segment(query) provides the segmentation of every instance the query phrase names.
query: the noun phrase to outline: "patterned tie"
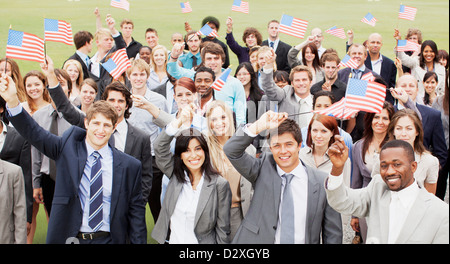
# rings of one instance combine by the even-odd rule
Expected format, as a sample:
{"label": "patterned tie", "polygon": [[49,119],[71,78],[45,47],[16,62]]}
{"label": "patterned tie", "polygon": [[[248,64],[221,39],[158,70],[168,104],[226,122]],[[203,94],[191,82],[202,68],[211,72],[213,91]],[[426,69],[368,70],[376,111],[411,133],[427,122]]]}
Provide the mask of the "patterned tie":
{"label": "patterned tie", "polygon": [[192,56],[192,60],[193,62],[192,63],[192,67],[196,67],[197,65],[197,58],[194,54],[194,56]]}
{"label": "patterned tie", "polygon": [[270,44],[270,46],[273,50],[274,46],[274,42],[271,41]]}
{"label": "patterned tie", "polygon": [[100,155],[96,150],[91,154],[94,158],[93,164],[91,168],[90,187],[90,197],[89,204],[90,202],[89,212],[89,216],[88,225],[92,228],[94,232],[98,231],[103,224],[102,219],[103,221],[103,194],[102,173]]}
{"label": "patterned tie", "polygon": [[294,206],[291,186],[290,183],[294,175],[292,174],[284,174],[283,176],[286,180],[283,194],[283,198],[281,206],[281,223],[280,244],[294,244],[295,232]]}

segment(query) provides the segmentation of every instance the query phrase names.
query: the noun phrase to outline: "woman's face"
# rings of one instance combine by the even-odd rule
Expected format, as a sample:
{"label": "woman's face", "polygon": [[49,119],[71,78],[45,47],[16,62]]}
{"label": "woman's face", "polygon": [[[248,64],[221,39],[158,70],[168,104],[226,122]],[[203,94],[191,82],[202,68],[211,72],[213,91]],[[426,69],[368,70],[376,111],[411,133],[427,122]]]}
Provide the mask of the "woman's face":
{"label": "woman's face", "polygon": [[433,51],[430,46],[426,46],[423,51],[422,57],[423,55],[425,62],[433,62],[435,58],[436,54]]}
{"label": "woman's face", "polygon": [[142,48],[139,53],[139,57],[145,61],[148,63],[146,64],[150,64],[151,52],[151,50],[147,48]]}
{"label": "woman's face", "polygon": [[426,80],[425,79],[424,86],[425,90],[427,94],[431,95],[431,94],[435,93],[435,89],[437,85],[437,83],[434,77],[431,77]]}
{"label": "woman's face", "polygon": [[161,49],[158,49],[154,51],[152,55],[153,60],[156,66],[163,66],[166,60],[165,52]]}
{"label": "woman's face", "polygon": [[333,132],[327,128],[320,122],[316,120],[312,122],[311,129],[311,137],[315,148],[316,147],[328,147],[330,140],[333,135]]}
{"label": "woman's face", "polygon": [[199,170],[203,164],[205,160],[205,153],[201,146],[199,141],[194,138],[189,141],[188,147],[185,151],[181,153],[181,158],[186,167],[192,172],[195,171]]}
{"label": "woman's face", "polygon": [[72,82],[74,82],[78,79],[79,75],[79,71],[77,67],[73,64],[72,64],[68,65],[68,66],[66,70],[69,75],[70,78]]}
{"label": "woman's face", "polygon": [[406,116],[405,116],[398,119],[397,123],[394,128],[394,135],[395,139],[407,141],[409,143],[414,147],[414,142],[419,133],[418,132],[415,127],[413,121],[410,117]]}
{"label": "woman's face", "polygon": [[308,62],[312,62],[314,60],[315,56],[316,55],[312,52],[311,47],[310,49],[309,47],[305,49],[305,60]]}
{"label": "woman's face", "polygon": [[257,54],[258,54],[257,52],[253,52],[250,56],[250,62],[253,66],[254,65],[257,63],[258,59]]}
{"label": "woman's face", "polygon": [[419,39],[417,34],[414,34],[410,36],[407,40],[418,44],[419,43]]}
{"label": "woman's face", "polygon": [[95,89],[89,85],[88,84],[84,84],[81,88],[80,94],[81,98],[83,104],[89,105],[93,103],[95,99],[96,95]]}
{"label": "woman's face", "polygon": [[320,110],[324,109],[328,107],[333,104],[332,103],[331,98],[327,96],[319,96],[316,100],[314,106],[314,110]]}
{"label": "woman's face", "polygon": [[386,109],[382,109],[382,112],[379,114],[375,114],[375,116],[373,118],[371,127],[373,131],[374,134],[381,134],[386,133],[390,122],[389,115],[388,111]]}
{"label": "woman's face", "polygon": [[[12,73],[11,70],[11,66],[10,64],[5,62],[6,61],[2,61],[1,63],[0,61],[0,73],[3,73],[7,72],[6,73],[10,78]],[[6,66],[6,71],[5,70],[5,64]]]}
{"label": "woman's face", "polygon": [[243,86],[245,86],[250,83],[251,79],[251,76],[247,69],[244,67],[242,67],[238,72],[236,75],[237,79],[241,82]]}
{"label": "woman's face", "polygon": [[26,91],[29,97],[34,100],[41,98],[42,98],[44,89],[45,89],[43,82],[36,76],[29,76],[26,80],[25,84],[26,88]]}
{"label": "woman's face", "polygon": [[175,89],[174,98],[179,110],[180,110],[188,105],[188,104],[193,103],[197,96],[197,93],[193,93],[188,89],[180,85],[178,85]]}
{"label": "woman's face", "polygon": [[228,132],[231,122],[222,108],[222,107],[219,106],[214,108],[211,112],[210,117],[210,127],[216,136],[226,136]]}

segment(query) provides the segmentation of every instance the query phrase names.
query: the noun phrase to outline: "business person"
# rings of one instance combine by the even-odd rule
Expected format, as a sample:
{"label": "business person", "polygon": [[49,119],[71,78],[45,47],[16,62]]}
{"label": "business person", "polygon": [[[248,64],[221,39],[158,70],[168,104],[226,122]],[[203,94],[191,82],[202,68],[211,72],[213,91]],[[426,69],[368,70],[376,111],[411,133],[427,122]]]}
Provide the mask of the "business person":
{"label": "business person", "polygon": [[[239,129],[232,138],[228,140],[223,149],[229,160],[239,173],[254,185],[254,193],[250,207],[243,221],[234,238],[232,243],[243,243],[247,244],[262,243],[270,244],[275,243],[294,243],[317,244],[342,243],[342,227],[340,214],[330,207],[327,202],[323,185],[327,174],[305,165],[299,158],[299,153],[301,146],[301,130],[295,121],[287,118],[287,113],[277,113],[269,111],[252,124]],[[244,151],[259,133],[269,128],[269,144],[271,152],[263,152],[259,158],[252,157]]]}
{"label": "business person", "polygon": [[[152,237],[162,244],[166,243],[173,244],[228,244],[230,240],[230,212],[232,196],[230,186],[227,180],[219,175],[211,164],[208,144],[201,132],[193,128],[182,130],[178,133],[182,124],[190,119],[191,123],[194,115],[193,103],[181,110],[180,117],[172,121],[161,133],[155,142],[155,152],[157,164],[161,171],[170,178],[165,195],[159,217],[152,232]],[[175,134],[177,134],[174,155],[170,151],[170,144]]]}
{"label": "business person", "polygon": [[[6,101],[9,114],[8,118],[20,134],[34,146],[50,158],[55,160],[57,169],[57,178],[47,234],[47,243],[65,243],[69,240],[76,239],[81,243],[146,243],[145,207],[143,202],[141,188],[141,165],[138,160],[108,145],[108,141],[115,129],[118,117],[116,110],[104,101],[97,102],[89,109],[85,122],[86,130],[74,126],[67,130],[62,137],[54,135],[39,126],[21,106],[17,96],[15,85],[11,78],[3,74],[0,80],[0,94]],[[48,74],[49,87],[55,87],[59,85],[55,74]]]}
{"label": "business person", "polygon": [[354,215],[358,217],[367,217],[368,230],[366,243],[399,244],[419,243],[424,244],[431,244],[435,243],[444,244],[449,244],[449,208],[447,204],[418,185],[414,177],[414,173],[417,167],[412,146],[407,142],[400,140],[393,140],[388,142],[381,148],[380,157],[380,173],[374,177],[366,188],[358,189],[351,189],[342,184],[342,177],[343,167],[348,156],[348,150],[340,137],[329,149],[330,158],[333,162],[334,167],[329,176],[326,185],[328,201],[332,207],[341,213]]}

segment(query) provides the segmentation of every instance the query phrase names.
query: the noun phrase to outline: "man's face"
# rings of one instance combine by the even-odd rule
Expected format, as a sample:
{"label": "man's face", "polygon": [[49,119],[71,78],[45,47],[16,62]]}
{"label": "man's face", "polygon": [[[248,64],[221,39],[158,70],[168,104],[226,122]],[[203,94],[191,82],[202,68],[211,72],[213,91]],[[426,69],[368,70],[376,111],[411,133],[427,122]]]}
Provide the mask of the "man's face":
{"label": "man's face", "polygon": [[124,113],[128,108],[125,97],[121,92],[112,90],[110,92],[109,90],[108,96],[106,100],[109,104],[115,108],[118,114],[119,119],[120,121],[123,119]]}
{"label": "man's face", "polygon": [[316,28],[311,31],[311,35],[314,36],[314,40],[313,42],[319,50],[319,48],[320,48],[322,44],[321,44],[324,38],[324,37],[321,30],[317,28]]}
{"label": "man's face", "polygon": [[383,44],[381,35],[376,34],[372,34],[369,38],[367,44],[369,53],[373,55],[379,54],[382,46]]}
{"label": "man's face", "polygon": [[86,136],[86,140],[88,144],[96,150],[98,150],[102,148],[108,144],[108,141],[114,131],[115,127],[112,123],[112,121],[100,113],[95,113],[89,122],[85,118]]}
{"label": "man's face", "polygon": [[293,76],[292,85],[294,89],[296,94],[302,98],[303,98],[310,94],[310,91],[311,81],[308,76],[308,74],[305,70],[300,72],[296,72]]}
{"label": "man's face", "polygon": [[157,44],[158,46],[158,37],[155,32],[147,32],[145,36],[145,39],[149,47],[153,49]]}
{"label": "man's face", "polygon": [[145,87],[147,82],[148,76],[145,70],[140,70],[139,68],[135,67],[131,70],[131,71],[128,77],[130,82],[133,89],[141,89]]}
{"label": "man's face", "polygon": [[123,24],[121,28],[122,33],[124,38],[130,38],[132,34],[133,30],[133,25],[131,24]]}
{"label": "man's face", "polygon": [[214,82],[212,74],[208,72],[199,72],[196,74],[195,81],[194,79],[196,89],[198,93],[200,93],[202,96],[207,97],[211,92],[212,94],[212,89],[209,89],[213,83]]}
{"label": "man's face", "polygon": [[181,34],[177,33],[175,34],[173,34],[171,40],[172,45],[175,45],[177,43],[183,43],[183,36]]}
{"label": "man's face", "polygon": [[255,35],[253,34],[251,34],[247,36],[246,40],[246,44],[249,48],[253,47],[257,45],[257,39]]}
{"label": "man's face", "polygon": [[380,175],[391,191],[399,191],[411,185],[414,181],[414,173],[417,167],[417,162],[413,161],[410,161],[404,149],[399,147],[397,148],[388,148],[381,151],[380,156]]}
{"label": "man's face", "polygon": [[338,73],[337,66],[337,62],[335,61],[325,61],[324,66],[322,67],[325,73],[325,76],[327,80],[332,80],[336,78],[337,76],[337,71]]}
{"label": "man's face", "polygon": [[147,48],[142,48],[139,52],[139,57],[145,61],[148,63],[146,64],[150,64],[151,56],[151,50]]}
{"label": "man's face", "polygon": [[367,55],[365,47],[361,45],[362,46],[355,47],[351,47],[351,49],[349,53],[349,56],[358,63],[358,68],[365,64],[364,63]]}
{"label": "man's face", "polygon": [[213,70],[215,74],[219,74],[220,75],[222,67],[223,62],[221,56],[219,55],[209,53],[205,53],[204,58],[204,63],[205,67],[211,68]]}
{"label": "man's face", "polygon": [[85,45],[87,49],[88,54],[92,52],[93,44],[94,40],[92,39],[88,42],[86,42],[86,45]]}
{"label": "man's face", "polygon": [[408,95],[411,100],[414,101],[415,101],[416,98],[418,93],[418,88],[416,79],[411,75],[404,75],[400,78],[399,78],[396,84],[397,87],[403,88]]}
{"label": "man's face", "polygon": [[101,35],[96,42],[97,48],[100,49],[107,51],[109,51],[112,47],[114,43],[112,36],[108,35],[110,36],[105,35]]}
{"label": "man's face", "polygon": [[269,36],[273,39],[277,39],[279,34],[279,23],[273,22],[271,22],[268,26],[268,32]]}
{"label": "man's face", "polygon": [[200,38],[198,35],[194,34],[190,35],[189,35],[187,39],[188,39],[187,44],[191,53],[197,53],[199,51],[200,43],[201,43]]}
{"label": "man's face", "polygon": [[270,141],[270,149],[273,155],[274,159],[277,164],[284,172],[289,173],[298,166],[299,162],[299,153],[301,146],[295,139],[291,133],[284,133],[280,135],[275,135],[271,136]]}

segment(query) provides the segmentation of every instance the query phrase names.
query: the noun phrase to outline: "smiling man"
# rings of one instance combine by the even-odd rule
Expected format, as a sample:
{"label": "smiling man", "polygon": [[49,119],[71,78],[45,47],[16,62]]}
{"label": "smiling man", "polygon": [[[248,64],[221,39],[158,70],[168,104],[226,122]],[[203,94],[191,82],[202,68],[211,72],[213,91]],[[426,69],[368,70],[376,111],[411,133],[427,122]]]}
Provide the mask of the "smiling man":
{"label": "smiling man", "polygon": [[[145,205],[142,198],[141,185],[141,163],[134,158],[112,147],[108,143],[109,139],[114,131],[118,118],[116,110],[106,102],[100,101],[93,104],[87,113],[85,123],[86,130],[73,126],[66,131],[61,137],[52,134],[41,127],[24,111],[18,99],[15,84],[11,78],[3,75],[0,81],[0,94],[7,102],[8,118],[20,134],[36,148],[55,161],[57,170],[55,190],[48,228],[47,237],[47,243],[64,243],[77,241],[82,244],[135,243],[146,243]],[[54,87],[59,85],[55,75],[48,75],[49,86]]]}
{"label": "smiling man", "polygon": [[[264,114],[254,123],[239,129],[233,137],[228,140],[223,149],[229,160],[240,174],[251,182],[254,187],[254,193],[250,207],[234,238],[233,243],[253,244],[257,243],[272,244],[317,244],[321,243],[328,244],[342,243],[342,233],[341,216],[327,204],[324,184],[327,174],[305,165],[299,158],[299,152],[302,140],[300,128],[295,121],[287,118],[287,113],[277,113],[269,111]],[[258,134],[268,129],[268,137],[270,152],[263,152],[258,159],[246,153],[245,149],[250,145]]]}
{"label": "smiling man", "polygon": [[380,174],[374,176],[366,188],[358,189],[350,189],[342,184],[343,161],[348,157],[348,152],[340,137],[331,147],[328,152],[336,170],[332,170],[326,184],[328,202],[334,209],[343,214],[349,214],[359,217],[367,217],[368,230],[366,243],[399,244],[437,244],[449,244],[449,208],[447,204],[418,185],[414,178],[414,173],[417,167],[412,146],[407,142],[399,140],[393,140],[386,143],[380,151]]}

